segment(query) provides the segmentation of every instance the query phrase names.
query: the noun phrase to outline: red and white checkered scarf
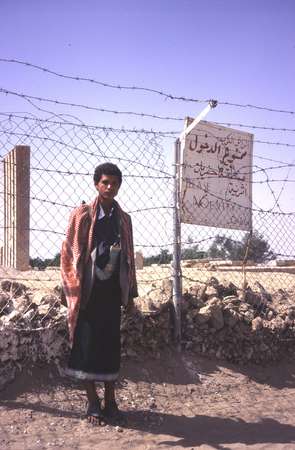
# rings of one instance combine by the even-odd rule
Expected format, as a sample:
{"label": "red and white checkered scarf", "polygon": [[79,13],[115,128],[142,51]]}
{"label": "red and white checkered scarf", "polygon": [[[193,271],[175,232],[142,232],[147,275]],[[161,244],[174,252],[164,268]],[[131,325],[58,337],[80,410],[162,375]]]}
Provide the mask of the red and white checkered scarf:
{"label": "red and white checkered scarf", "polygon": [[[91,256],[93,248],[93,235],[97,212],[100,202],[99,195],[90,205],[83,204],[73,210],[70,216],[65,239],[63,242],[61,252],[61,274],[63,289],[66,298],[68,309],[68,321],[70,337],[70,341],[73,341],[74,332],[78,317],[81,300],[83,275],[86,263]],[[127,256],[129,267],[128,277],[130,292],[137,296],[137,291],[133,242],[132,229],[130,216],[122,210],[118,203],[115,201],[121,225],[121,246],[122,250]]]}

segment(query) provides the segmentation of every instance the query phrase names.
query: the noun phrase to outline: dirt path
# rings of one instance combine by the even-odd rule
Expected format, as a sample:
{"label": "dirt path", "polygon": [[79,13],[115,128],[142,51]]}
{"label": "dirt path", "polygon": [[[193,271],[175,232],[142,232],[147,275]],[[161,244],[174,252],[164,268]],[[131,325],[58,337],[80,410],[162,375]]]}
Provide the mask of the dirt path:
{"label": "dirt path", "polygon": [[81,387],[57,376],[53,369],[47,368],[34,369],[32,373],[23,374],[0,395],[0,450],[43,449],[51,448],[74,449],[184,449],[295,449],[295,363],[283,363],[274,367],[260,368],[256,367],[240,368],[186,354],[185,356],[171,355],[159,360],[124,361],[118,394],[121,407],[129,417],[126,428],[111,427],[95,428],[82,419],[86,397]]}

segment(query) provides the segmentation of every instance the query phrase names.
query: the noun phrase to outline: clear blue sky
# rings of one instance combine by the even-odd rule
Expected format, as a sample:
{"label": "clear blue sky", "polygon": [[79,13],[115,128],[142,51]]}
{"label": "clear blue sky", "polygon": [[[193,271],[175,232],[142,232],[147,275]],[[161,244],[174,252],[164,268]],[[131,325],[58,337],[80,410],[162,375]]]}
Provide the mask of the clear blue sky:
{"label": "clear blue sky", "polygon": [[[173,0],[141,1],[111,1],[86,0],[82,2],[66,0],[53,0],[49,2],[2,0],[0,5],[1,25],[0,33],[2,57],[22,59],[73,75],[79,74],[111,82],[134,84],[162,89],[175,94],[201,98],[215,98],[243,103],[248,102],[294,110],[295,46],[295,4],[293,0],[237,0],[177,1]],[[168,108],[159,98],[144,96],[139,104],[129,95],[129,100],[117,101],[118,92],[91,89],[45,76],[15,67],[6,67],[1,63],[1,84],[11,88],[18,88],[33,94],[53,95],[84,100],[84,103],[105,104],[121,107],[132,106],[151,111],[162,109],[181,114],[184,109],[193,112],[192,106],[168,102]],[[287,120],[277,115],[270,115],[264,119],[274,124],[278,121]],[[216,111],[214,118],[221,118],[230,114],[227,107],[222,111]],[[257,118],[252,110],[250,117]],[[241,117],[240,111],[234,111]]]}
{"label": "clear blue sky", "polygon": [[[0,4],[1,25],[0,30],[0,57],[23,60],[66,74],[83,76],[107,82],[142,86],[162,90],[172,94],[203,99],[212,98],[222,101],[266,106],[295,111],[294,81],[295,77],[295,2],[291,0],[180,0],[120,1],[76,0],[26,1],[2,0]],[[12,64],[0,63],[0,87],[28,94],[119,110],[127,110],[183,117],[187,115],[195,116],[205,105],[164,100],[161,96],[118,91],[60,79],[35,70]],[[290,128],[295,129],[295,115],[282,114],[220,105],[207,116],[207,120]],[[180,131],[183,123],[87,112],[82,110],[65,108],[55,111],[71,112],[86,122],[103,125],[130,126]],[[291,163],[295,161],[295,148],[255,144],[254,155]],[[295,144],[295,133],[252,130],[243,129],[254,133],[257,139]],[[275,183],[274,190],[279,191],[284,185],[284,191],[280,201],[283,210],[294,211],[294,183]],[[1,111],[27,111],[30,107],[23,101],[1,94]],[[260,206],[273,204],[266,186],[254,186],[254,198]],[[295,169],[273,170],[271,177],[295,179]],[[267,168],[275,164],[254,158],[256,164]]]}
{"label": "clear blue sky", "polygon": [[[291,0],[237,0],[177,1],[173,0],[131,1],[108,1],[86,0],[82,2],[66,0],[53,0],[49,2],[2,0],[0,6],[1,25],[0,29],[1,57],[25,60],[64,73],[89,77],[108,82],[144,86],[167,91],[172,94],[198,98],[212,98],[239,103],[248,103],[295,110],[295,2]],[[69,82],[23,67],[0,63],[0,83],[2,87],[21,92],[112,109],[141,111],[172,116],[196,115],[203,105],[166,101],[155,95],[122,93],[81,83]],[[295,128],[294,116],[220,106],[206,118],[222,122],[226,121],[269,126]],[[86,121],[105,124],[128,125],[159,129],[181,129],[181,123],[159,121],[89,113],[73,109],[68,111],[77,114]],[[276,147],[256,146],[256,153],[291,162],[294,150]],[[255,132],[256,138],[294,143],[294,133]],[[19,102],[9,96],[9,106],[12,110],[15,103],[19,109]],[[2,97],[2,104],[4,108],[8,101]]]}

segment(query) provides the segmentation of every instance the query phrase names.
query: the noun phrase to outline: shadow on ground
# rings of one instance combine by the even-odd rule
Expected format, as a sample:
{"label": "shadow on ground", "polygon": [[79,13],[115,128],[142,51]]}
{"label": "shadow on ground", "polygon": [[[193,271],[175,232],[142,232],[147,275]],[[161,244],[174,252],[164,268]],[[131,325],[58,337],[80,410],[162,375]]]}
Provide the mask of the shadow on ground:
{"label": "shadow on ground", "polygon": [[213,417],[202,415],[193,417],[179,416],[168,414],[149,413],[149,419],[153,422],[163,421],[161,426],[148,431],[144,423],[144,411],[129,412],[129,427],[136,430],[147,431],[158,434],[171,436],[172,440],[166,439],[158,443],[171,447],[175,446],[194,447],[204,444],[211,445],[218,449],[226,449],[224,445],[238,443],[249,445],[269,443],[276,444],[276,443],[285,444],[295,442],[295,427],[281,423],[271,418],[265,418],[258,422],[251,423],[241,419],[237,419]]}
{"label": "shadow on ground", "polygon": [[[157,436],[157,444],[160,448],[161,445],[171,448],[178,446],[189,448],[200,446],[203,444],[210,445],[217,449],[226,450],[230,444],[243,444],[247,445],[262,444],[295,444],[295,427],[291,425],[281,423],[271,418],[264,418],[258,422],[248,422],[238,418],[225,418],[203,415],[191,417],[174,415],[165,413],[160,413],[143,410],[126,412],[128,418],[126,428],[129,429],[149,433]],[[13,401],[4,401],[1,405],[8,409],[14,409],[29,410],[35,413],[45,413],[57,417],[63,417],[71,419],[77,419],[81,418],[81,414],[68,410],[62,410],[57,407],[53,407],[38,403],[28,403]]]}
{"label": "shadow on ground", "polygon": [[[171,352],[162,355],[160,359],[147,358],[137,359],[126,359],[122,361],[121,375],[118,384],[119,389],[128,380],[135,383],[142,382],[149,383],[181,385],[201,385],[204,378],[223,373],[230,373],[233,382],[239,383],[242,377],[247,380],[279,389],[295,388],[295,361],[285,361],[266,366],[251,365],[247,366],[239,366],[222,361],[204,358],[194,354]],[[53,364],[25,369],[17,375],[15,380],[0,392],[0,400],[16,398],[23,393],[49,392],[58,385],[68,388],[83,389],[83,385],[79,382],[71,380],[67,377],[61,376]]]}
{"label": "shadow on ground", "polygon": [[146,359],[135,361],[126,361],[123,365],[122,376],[130,379],[135,382],[142,381],[154,383],[171,383],[176,385],[197,384],[202,382],[202,377],[213,375],[219,372],[229,372],[236,374],[237,378],[241,375],[260,384],[271,386],[278,389],[291,388],[295,388],[295,361],[286,361],[277,362],[263,366],[253,364],[246,366],[240,366],[223,361],[213,359],[209,359],[198,355],[185,352],[181,354],[176,352],[171,352],[158,360],[150,359],[147,364]]}

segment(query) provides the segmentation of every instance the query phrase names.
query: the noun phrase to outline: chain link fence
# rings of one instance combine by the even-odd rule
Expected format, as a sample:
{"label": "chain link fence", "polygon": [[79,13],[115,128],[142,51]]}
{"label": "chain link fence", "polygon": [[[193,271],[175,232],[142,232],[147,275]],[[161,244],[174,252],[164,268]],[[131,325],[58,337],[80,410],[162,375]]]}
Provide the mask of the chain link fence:
{"label": "chain link fence", "polygon": [[[118,199],[124,210],[131,214],[133,222],[135,250],[143,255],[143,268],[139,259],[137,271],[140,297],[138,303],[143,311],[149,311],[171,296],[167,287],[171,278],[171,264],[173,249],[173,195],[174,183],[172,154],[175,138],[173,133],[120,129],[86,125],[75,118],[55,115],[39,118],[31,114],[0,114],[1,181],[1,245],[4,246],[4,171],[3,166],[6,155],[17,145],[25,145],[31,148],[30,169],[30,196],[22,198],[30,208],[30,270],[19,271],[3,265],[0,270],[1,286],[0,320],[2,327],[12,323],[16,329],[38,329],[48,325],[50,316],[55,315],[60,292],[59,254],[70,211],[83,202],[89,203],[96,195],[93,183],[94,168],[99,164],[108,161],[118,164],[123,173],[123,182]],[[247,283],[253,287],[257,282],[267,291],[284,290],[294,285],[294,270],[295,214],[282,212],[276,208],[264,210],[255,206],[256,197],[254,191],[252,213],[253,233],[219,228],[182,224],[182,273],[183,291],[188,290],[193,283],[205,283],[213,276],[228,283],[234,283],[240,290]],[[252,185],[263,183],[270,185],[269,172],[256,166],[252,174]],[[277,206],[279,205],[279,195],[270,187]],[[50,291],[53,296],[50,301],[46,296]]]}

